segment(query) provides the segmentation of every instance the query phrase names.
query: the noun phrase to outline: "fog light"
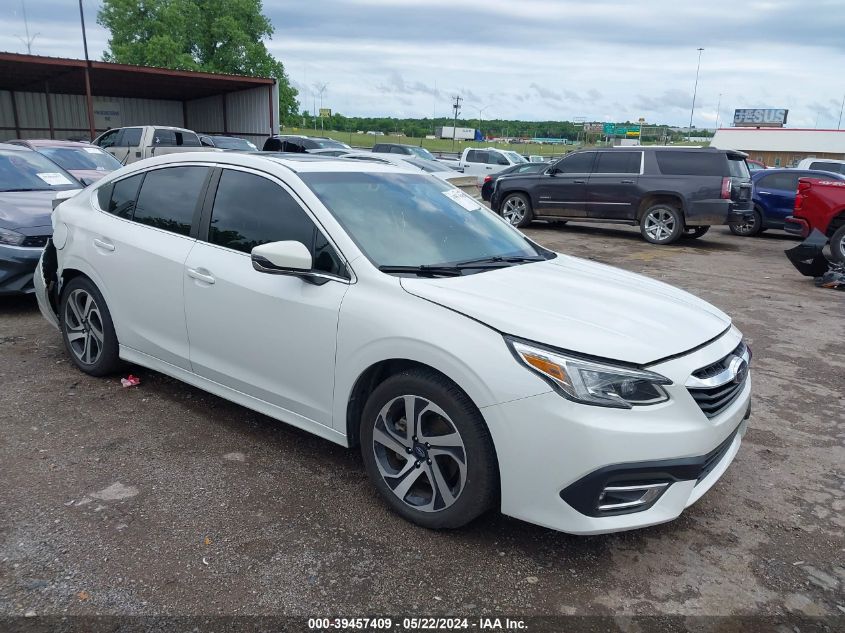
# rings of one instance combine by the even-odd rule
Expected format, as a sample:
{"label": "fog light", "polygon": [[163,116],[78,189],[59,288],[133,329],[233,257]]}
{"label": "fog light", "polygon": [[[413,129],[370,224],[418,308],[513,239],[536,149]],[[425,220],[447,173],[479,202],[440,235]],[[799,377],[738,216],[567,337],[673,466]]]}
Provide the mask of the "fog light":
{"label": "fog light", "polygon": [[598,503],[598,511],[612,511],[626,509],[631,509],[651,504],[659,498],[669,485],[669,481],[649,484],[631,485],[609,485],[604,488],[599,496]]}

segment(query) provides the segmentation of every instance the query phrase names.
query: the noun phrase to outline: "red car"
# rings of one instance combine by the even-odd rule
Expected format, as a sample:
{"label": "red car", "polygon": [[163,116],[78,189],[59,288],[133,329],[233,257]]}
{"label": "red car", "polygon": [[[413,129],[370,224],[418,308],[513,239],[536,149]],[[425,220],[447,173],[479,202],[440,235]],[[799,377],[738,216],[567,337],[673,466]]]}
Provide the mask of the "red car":
{"label": "red car", "polygon": [[831,254],[835,261],[845,262],[845,182],[812,178],[800,178],[792,215],[786,218],[784,228],[788,233],[805,237],[816,228],[829,238]]}
{"label": "red car", "polygon": [[51,139],[6,140],[8,143],[25,146],[45,156],[68,172],[82,184],[87,185],[97,181],[108,173],[123,166],[118,160],[97,146],[88,143]]}

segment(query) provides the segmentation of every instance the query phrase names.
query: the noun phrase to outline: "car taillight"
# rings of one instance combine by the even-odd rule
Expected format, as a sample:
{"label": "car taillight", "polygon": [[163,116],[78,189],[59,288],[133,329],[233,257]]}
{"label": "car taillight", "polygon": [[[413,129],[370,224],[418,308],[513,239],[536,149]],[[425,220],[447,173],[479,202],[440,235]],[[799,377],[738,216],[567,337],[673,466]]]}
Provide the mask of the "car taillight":
{"label": "car taillight", "polygon": [[490,182],[492,180],[492,176],[488,175],[484,177],[484,183]]}
{"label": "car taillight", "polygon": [[801,210],[803,206],[803,202],[807,192],[813,185],[809,182],[803,181],[799,181],[794,203],[793,212],[797,212]]}
{"label": "car taillight", "polygon": [[729,177],[722,177],[721,196],[722,199],[731,199],[732,183],[732,179]]}

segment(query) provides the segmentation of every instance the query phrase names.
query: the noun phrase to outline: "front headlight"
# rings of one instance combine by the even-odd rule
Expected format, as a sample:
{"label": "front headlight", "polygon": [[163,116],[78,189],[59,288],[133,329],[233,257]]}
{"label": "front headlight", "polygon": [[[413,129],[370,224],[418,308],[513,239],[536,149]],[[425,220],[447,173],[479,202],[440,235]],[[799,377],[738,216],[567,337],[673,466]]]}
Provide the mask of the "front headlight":
{"label": "front headlight", "polygon": [[668,400],[668,394],[660,385],[671,384],[671,380],[654,372],[599,363],[565,355],[529,345],[513,339],[506,339],[518,359],[549,382],[562,395],[571,400],[585,404],[619,408],[657,404]]}
{"label": "front headlight", "polygon": [[26,236],[14,231],[8,229],[0,228],[0,244],[7,245],[18,246],[23,243],[26,238]]}

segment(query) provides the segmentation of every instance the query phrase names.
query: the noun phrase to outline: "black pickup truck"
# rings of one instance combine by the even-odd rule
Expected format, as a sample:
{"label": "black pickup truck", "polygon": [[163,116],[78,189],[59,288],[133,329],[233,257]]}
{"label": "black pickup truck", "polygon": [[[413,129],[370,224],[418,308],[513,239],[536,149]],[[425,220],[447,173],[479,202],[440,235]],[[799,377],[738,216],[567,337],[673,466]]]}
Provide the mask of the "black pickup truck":
{"label": "black pickup truck", "polygon": [[683,237],[697,238],[705,234],[711,225],[741,224],[753,219],[750,176],[743,152],[710,148],[657,147],[618,147],[572,152],[539,173],[507,175],[497,179],[491,199],[491,208],[517,227],[523,227],[535,219],[562,222],[591,222],[639,225],[643,238],[654,244],[670,244]]}

